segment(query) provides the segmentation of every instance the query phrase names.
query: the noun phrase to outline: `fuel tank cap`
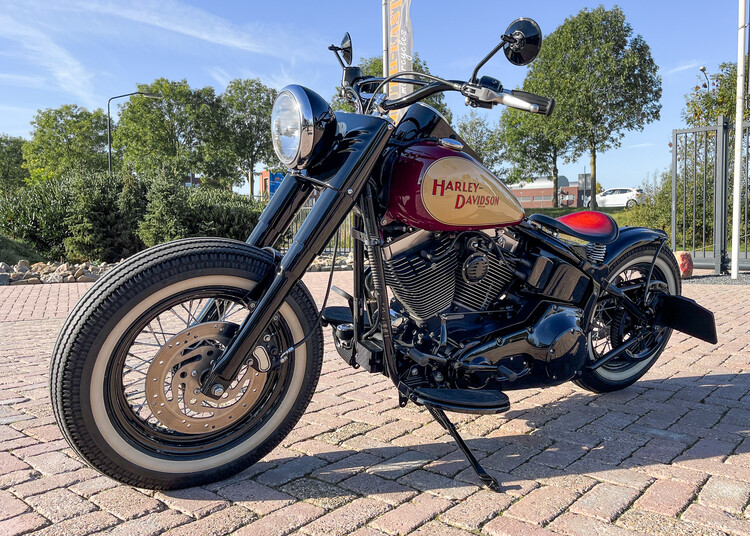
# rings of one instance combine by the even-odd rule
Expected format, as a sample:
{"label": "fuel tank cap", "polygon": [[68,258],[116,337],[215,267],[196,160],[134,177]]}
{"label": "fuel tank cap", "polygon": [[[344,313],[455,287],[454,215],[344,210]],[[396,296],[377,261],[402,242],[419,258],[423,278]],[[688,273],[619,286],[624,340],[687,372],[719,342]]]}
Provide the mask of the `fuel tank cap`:
{"label": "fuel tank cap", "polygon": [[438,145],[457,151],[463,151],[464,145],[460,142],[452,138],[442,138],[437,141]]}

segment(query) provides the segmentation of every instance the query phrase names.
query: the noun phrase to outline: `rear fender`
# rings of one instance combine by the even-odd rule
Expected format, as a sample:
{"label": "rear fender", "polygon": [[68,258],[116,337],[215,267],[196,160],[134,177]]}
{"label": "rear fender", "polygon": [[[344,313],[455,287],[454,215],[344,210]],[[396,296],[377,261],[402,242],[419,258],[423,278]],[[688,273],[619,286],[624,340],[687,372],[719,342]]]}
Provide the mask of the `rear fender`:
{"label": "rear fender", "polygon": [[607,245],[607,251],[603,264],[603,268],[607,268],[606,273],[608,272],[608,268],[619,258],[627,252],[639,247],[651,244],[657,244],[663,240],[667,240],[667,234],[660,230],[638,227],[620,227],[619,237],[613,242]]}

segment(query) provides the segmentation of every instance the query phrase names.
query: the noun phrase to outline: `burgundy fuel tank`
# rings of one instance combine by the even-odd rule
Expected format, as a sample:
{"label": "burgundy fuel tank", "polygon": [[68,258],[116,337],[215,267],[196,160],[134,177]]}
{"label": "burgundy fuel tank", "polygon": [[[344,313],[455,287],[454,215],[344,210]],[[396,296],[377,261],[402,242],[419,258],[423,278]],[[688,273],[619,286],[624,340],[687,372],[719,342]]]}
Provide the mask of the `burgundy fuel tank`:
{"label": "burgundy fuel tank", "polygon": [[452,231],[475,230],[501,227],[516,224],[524,218],[524,209],[509,189],[493,174],[471,156],[459,150],[442,146],[432,140],[424,140],[413,144],[403,149],[391,169],[389,197],[386,219],[390,221],[397,220],[417,228],[433,231]]}

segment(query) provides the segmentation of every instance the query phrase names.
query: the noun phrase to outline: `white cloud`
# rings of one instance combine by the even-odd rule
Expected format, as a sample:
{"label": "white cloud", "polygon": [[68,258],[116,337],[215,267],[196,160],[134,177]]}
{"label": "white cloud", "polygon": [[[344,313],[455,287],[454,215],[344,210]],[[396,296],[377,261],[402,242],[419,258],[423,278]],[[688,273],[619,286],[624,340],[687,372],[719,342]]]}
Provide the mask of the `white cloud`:
{"label": "white cloud", "polygon": [[653,143],[640,143],[638,144],[634,144],[625,146],[624,148],[628,149],[641,148],[650,147],[656,145]]}
{"label": "white cloud", "polygon": [[[0,37],[14,41],[20,46],[21,56],[26,60],[43,68],[49,72],[59,89],[78,98],[87,106],[94,106],[97,100],[94,94],[92,83],[92,74],[74,57],[65,49],[53,41],[48,34],[36,28],[21,23],[7,16],[0,15],[0,26],[3,30]],[[8,75],[19,77],[24,75]]]}
{"label": "white cloud", "polygon": [[666,76],[667,75],[676,73],[691,69],[694,69],[700,66],[700,63],[696,62],[692,62],[690,63],[684,64],[665,71]]}
{"label": "white cloud", "polygon": [[293,61],[294,57],[304,57],[309,59],[309,37],[294,35],[282,29],[274,29],[255,24],[240,26],[220,17],[198,8],[168,0],[151,1],[139,0],[123,3],[103,1],[78,0],[72,4],[83,11],[114,16],[142,24],[148,25],[215,44],[245,51]]}

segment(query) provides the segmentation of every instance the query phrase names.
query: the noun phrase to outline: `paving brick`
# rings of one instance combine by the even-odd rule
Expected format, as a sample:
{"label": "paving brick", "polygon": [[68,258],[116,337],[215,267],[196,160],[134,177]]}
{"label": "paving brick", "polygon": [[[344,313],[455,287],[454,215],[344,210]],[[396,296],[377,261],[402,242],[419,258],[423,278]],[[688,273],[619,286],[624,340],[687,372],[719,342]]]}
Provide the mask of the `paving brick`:
{"label": "paving brick", "polygon": [[635,509],[631,509],[626,512],[617,520],[617,524],[625,528],[641,533],[652,535],[687,536],[726,536],[726,533],[720,530],[706,527],[688,521],[684,519],[678,520],[674,518],[662,516],[656,513],[643,511]]}
{"label": "paving brick", "polygon": [[440,519],[445,522],[471,531],[476,531],[486,522],[498,513],[506,509],[514,501],[513,497],[507,494],[486,490],[482,490],[472,495],[462,502],[446,511],[440,515]]}
{"label": "paving brick", "polygon": [[257,516],[241,506],[234,505],[209,515],[191,523],[185,524],[169,530],[163,534],[166,536],[221,536],[231,533],[242,526],[255,520]]}
{"label": "paving brick", "polygon": [[260,515],[265,515],[273,511],[296,502],[295,498],[285,493],[282,493],[272,488],[263,485],[252,480],[244,480],[219,490],[219,494],[233,503],[241,505],[255,512]]}
{"label": "paving brick", "polygon": [[421,452],[407,451],[395,457],[368,468],[367,472],[371,474],[375,474],[384,478],[396,479],[406,474],[419,468],[432,461],[432,458]]}
{"label": "paving brick", "polygon": [[741,536],[745,536],[750,535],[750,520],[746,519],[738,519],[723,511],[699,504],[691,504],[682,516],[684,520],[690,521],[708,527],[729,532]]}
{"label": "paving brick", "polygon": [[511,516],[523,521],[542,525],[547,523],[559,515],[564,511],[577,499],[578,495],[574,492],[549,486],[545,486],[537,489],[511,506],[507,511],[505,515]]}
{"label": "paving brick", "polygon": [[750,484],[748,483],[722,477],[712,476],[708,481],[700,492],[698,499],[700,503],[710,507],[716,508],[737,515],[741,515],[743,510],[750,500]]}
{"label": "paving brick", "polygon": [[303,456],[280,465],[277,467],[259,475],[256,479],[259,483],[271,486],[278,486],[305,475],[309,474],[323,466],[327,465],[327,462],[318,458],[311,456]]}
{"label": "paving brick", "polygon": [[339,507],[347,503],[356,498],[355,495],[342,488],[327,482],[310,478],[300,478],[289,483],[281,487],[280,491],[284,492],[301,500],[305,500],[324,510],[331,510]]}
{"label": "paving brick", "polygon": [[61,452],[56,451],[29,457],[24,460],[35,469],[47,475],[52,475],[72,471],[83,467],[82,463],[67,456]]}
{"label": "paving brick", "polygon": [[471,533],[455,527],[447,525],[438,521],[431,521],[428,523],[420,527],[409,535],[412,536],[471,536]]}
{"label": "paving brick", "polygon": [[452,500],[462,500],[478,490],[476,486],[470,485],[429,471],[421,470],[417,470],[398,479],[398,482],[407,486]]}
{"label": "paving brick", "polygon": [[594,487],[573,504],[570,508],[571,512],[585,515],[593,517],[609,522],[619,516],[638,495],[638,491],[628,487],[606,483],[602,483]]}
{"label": "paving brick", "polygon": [[316,536],[341,536],[349,533],[365,524],[371,519],[387,511],[390,507],[383,502],[368,498],[361,498],[350,503],[321,517],[302,528],[302,532]]}
{"label": "paving brick", "polygon": [[640,534],[630,530],[613,525],[594,518],[569,512],[564,514],[557,518],[548,525],[549,529],[555,532],[571,536],[636,536]]}
{"label": "paving brick", "polygon": [[650,511],[667,516],[677,516],[692,500],[696,492],[696,487],[687,483],[671,480],[656,480],[635,503],[635,507],[644,510]]}
{"label": "paving brick", "polygon": [[420,494],[411,501],[405,503],[379,517],[371,523],[371,526],[388,534],[397,535],[403,535],[408,533],[427,522],[441,512],[449,508],[452,504],[449,500],[427,494]]}
{"label": "paving brick", "polygon": [[553,532],[535,525],[526,523],[522,521],[506,515],[502,515],[493,519],[483,527],[482,532],[492,536],[556,536]]}
{"label": "paving brick", "polygon": [[34,536],[84,536],[96,532],[102,531],[119,523],[117,518],[105,512],[97,511],[92,512],[51,525],[39,531],[34,533]]}
{"label": "paving brick", "polygon": [[393,506],[396,506],[414,497],[418,493],[414,489],[400,484],[392,480],[386,479],[372,474],[360,473],[348,479],[343,481],[339,485],[344,488],[351,490],[362,495],[383,501]]}
{"label": "paving brick", "polygon": [[27,498],[27,502],[33,507],[35,511],[39,512],[51,521],[55,523],[90,512],[96,509],[94,505],[72,492],[66,489],[61,488]]}
{"label": "paving brick", "polygon": [[4,475],[15,471],[29,469],[30,467],[28,464],[14,456],[8,452],[0,452],[0,475]]}
{"label": "paving brick", "polygon": [[310,456],[314,456],[330,462],[334,462],[356,453],[354,451],[314,439],[311,439],[293,444],[290,448],[298,451]]}
{"label": "paving brick", "polygon": [[314,505],[302,502],[299,502],[270,514],[239,529],[233,536],[283,536],[302,526],[306,525],[324,514],[325,510]]}
{"label": "paving brick", "polygon": [[131,488],[123,486],[113,488],[103,491],[91,497],[90,500],[102,509],[111,513],[124,520],[129,520],[155,512],[160,511],[163,507],[162,503]]}
{"label": "paving brick", "polygon": [[40,529],[45,526],[48,522],[47,520],[38,514],[34,513],[25,514],[13,517],[0,522],[0,533],[4,536],[16,536]]}
{"label": "paving brick", "polygon": [[229,503],[222,497],[212,492],[202,488],[197,487],[156,493],[155,498],[165,503],[171,508],[179,511],[196,518],[201,518],[226,507]]}
{"label": "paving brick", "polygon": [[0,520],[7,519],[27,511],[29,508],[24,502],[18,499],[11,494],[5,491],[0,491]]}
{"label": "paving brick", "polygon": [[337,462],[323,467],[313,472],[311,476],[317,478],[330,482],[335,483],[350,477],[382,461],[382,459],[367,453],[361,452],[341,460]]}
{"label": "paving brick", "polygon": [[111,531],[107,532],[107,536],[157,536],[168,530],[185,524],[194,521],[192,518],[173,510],[167,510],[162,512],[154,513],[135,519],[121,523],[114,527]]}

